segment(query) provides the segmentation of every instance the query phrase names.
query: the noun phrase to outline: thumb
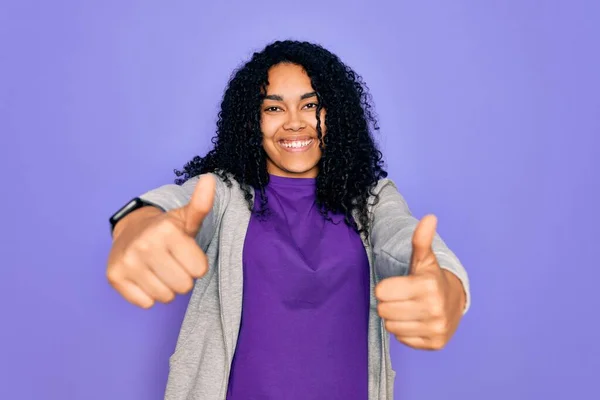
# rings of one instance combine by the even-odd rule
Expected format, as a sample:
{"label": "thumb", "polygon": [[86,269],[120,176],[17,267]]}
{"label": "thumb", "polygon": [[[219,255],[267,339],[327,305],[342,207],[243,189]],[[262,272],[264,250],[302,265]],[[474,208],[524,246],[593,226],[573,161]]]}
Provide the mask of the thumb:
{"label": "thumb", "polygon": [[216,186],[216,181],[212,175],[207,174],[201,176],[195,188],[189,203],[184,207],[185,229],[186,233],[192,236],[196,236],[201,227],[203,221],[206,216],[212,209],[214,201]]}
{"label": "thumb", "polygon": [[426,259],[433,253],[432,245],[436,233],[437,219],[435,215],[430,214],[422,218],[419,222],[413,234],[412,245],[412,251],[411,270],[413,271]]}

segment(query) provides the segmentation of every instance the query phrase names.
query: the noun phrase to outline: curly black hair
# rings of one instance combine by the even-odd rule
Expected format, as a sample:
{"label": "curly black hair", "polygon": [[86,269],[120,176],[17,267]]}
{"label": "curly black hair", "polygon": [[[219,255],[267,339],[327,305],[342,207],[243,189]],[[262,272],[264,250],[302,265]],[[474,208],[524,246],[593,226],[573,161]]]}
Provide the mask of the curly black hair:
{"label": "curly black hair", "polygon": [[[387,177],[387,173],[383,168],[382,156],[373,139],[371,129],[379,130],[370,95],[361,77],[332,53],[319,45],[307,42],[286,40],[273,42],[259,52],[255,52],[251,59],[233,73],[223,96],[217,123],[217,134],[211,139],[214,146],[204,157],[196,156],[184,166],[183,171],[175,170],[177,184],[181,184],[191,177],[210,172],[215,173],[231,186],[228,174],[238,181],[244,192],[249,208],[253,211],[252,191],[257,190],[260,194],[261,205],[256,212],[263,215],[268,209],[268,200],[264,189],[269,181],[267,169],[267,157],[262,145],[261,118],[260,109],[267,88],[269,68],[281,63],[292,63],[304,68],[318,97],[317,116],[317,133],[321,143],[322,157],[318,165],[316,188],[317,206],[327,219],[329,212],[344,215],[346,224],[367,235],[369,227],[367,201],[379,179]],[[325,124],[328,133],[323,137],[319,115],[323,107],[326,111]],[[357,213],[360,230],[353,217],[353,211]]]}

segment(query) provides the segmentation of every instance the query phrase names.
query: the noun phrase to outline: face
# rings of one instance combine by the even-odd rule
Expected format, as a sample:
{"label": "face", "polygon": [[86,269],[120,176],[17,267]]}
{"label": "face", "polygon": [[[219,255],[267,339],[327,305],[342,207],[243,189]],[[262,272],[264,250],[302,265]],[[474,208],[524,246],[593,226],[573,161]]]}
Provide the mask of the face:
{"label": "face", "polygon": [[[321,157],[321,151],[318,140],[316,110],[318,102],[316,94],[311,84],[310,79],[301,66],[290,64],[278,64],[270,69],[268,76],[269,83],[265,99],[261,108],[261,127],[263,135],[263,146],[267,155],[267,167],[270,174],[284,177],[303,178],[315,178],[318,173],[318,163]],[[325,110],[320,110],[321,132],[325,135]]]}

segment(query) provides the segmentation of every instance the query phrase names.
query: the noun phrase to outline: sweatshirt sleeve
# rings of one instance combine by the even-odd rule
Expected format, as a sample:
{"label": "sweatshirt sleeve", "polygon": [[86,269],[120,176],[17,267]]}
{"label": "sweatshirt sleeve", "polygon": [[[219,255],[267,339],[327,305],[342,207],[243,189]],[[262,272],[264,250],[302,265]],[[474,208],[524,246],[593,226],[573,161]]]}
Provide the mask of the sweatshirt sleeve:
{"label": "sweatshirt sleeve", "polygon": [[[412,252],[412,237],[419,220],[413,216],[405,200],[398,190],[395,184],[390,179],[384,179],[379,182],[376,191],[379,195],[379,200],[372,208],[372,223],[370,231],[372,245],[374,254],[376,272],[383,278],[408,274]],[[471,299],[468,274],[458,258],[448,247],[437,232],[433,242],[433,251],[441,268],[445,269],[456,275],[461,282],[465,293],[466,303],[463,313],[467,312],[470,307]]]}

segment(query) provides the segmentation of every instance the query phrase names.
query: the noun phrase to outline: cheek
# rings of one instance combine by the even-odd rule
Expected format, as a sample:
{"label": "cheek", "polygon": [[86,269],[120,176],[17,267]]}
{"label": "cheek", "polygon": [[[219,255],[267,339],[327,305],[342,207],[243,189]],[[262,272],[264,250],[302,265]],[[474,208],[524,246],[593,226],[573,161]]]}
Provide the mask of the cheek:
{"label": "cheek", "polygon": [[278,127],[278,124],[271,118],[262,118],[261,123],[261,129],[263,136],[263,138],[268,139],[273,139],[274,136],[277,131]]}

